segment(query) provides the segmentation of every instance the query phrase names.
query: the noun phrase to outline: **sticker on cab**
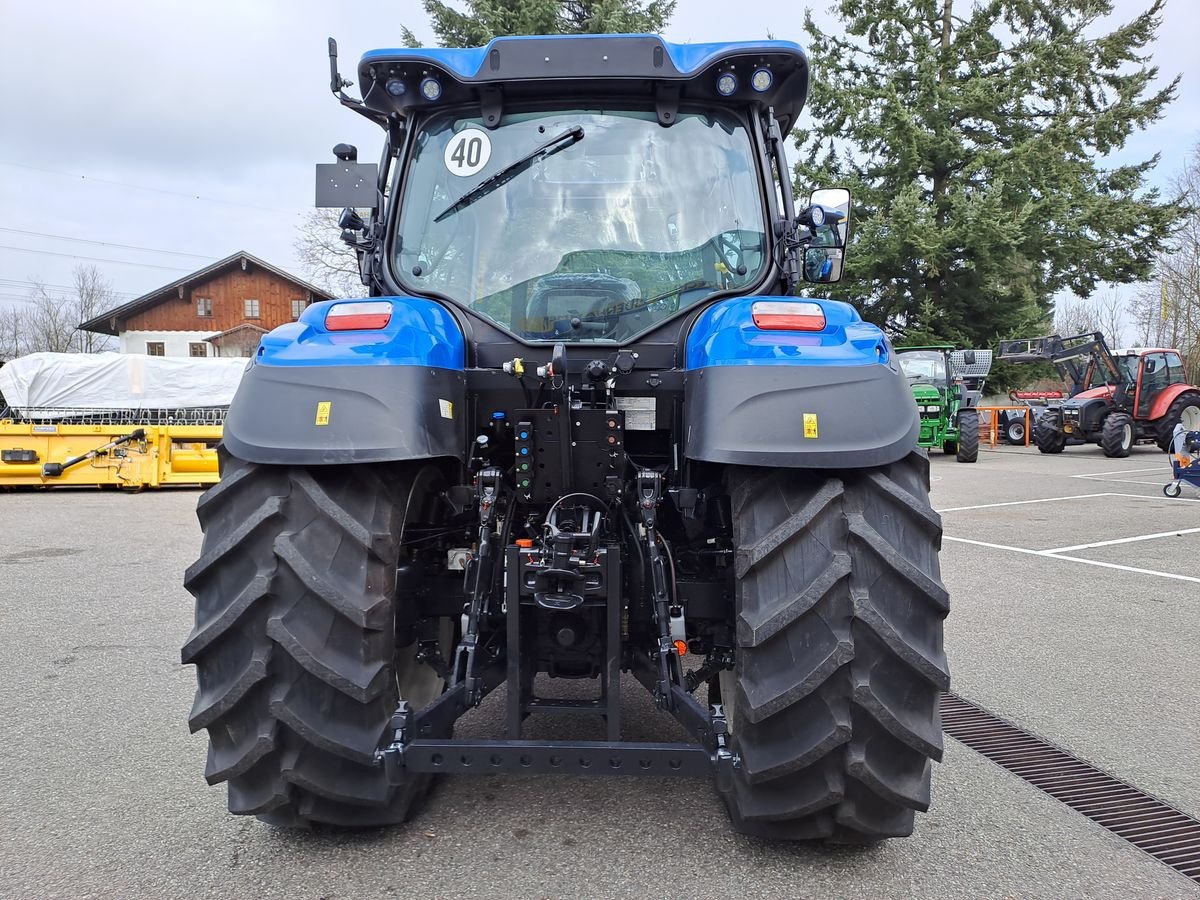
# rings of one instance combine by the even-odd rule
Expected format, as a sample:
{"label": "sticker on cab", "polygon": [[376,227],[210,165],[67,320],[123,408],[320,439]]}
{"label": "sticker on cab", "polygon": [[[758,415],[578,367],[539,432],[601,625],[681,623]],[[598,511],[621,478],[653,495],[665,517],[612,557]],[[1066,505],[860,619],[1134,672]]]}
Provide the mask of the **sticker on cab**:
{"label": "sticker on cab", "polygon": [[319,401],[317,404],[315,421],[315,425],[320,426],[327,426],[329,423],[331,407],[331,401]]}
{"label": "sticker on cab", "polygon": [[487,133],[477,128],[468,128],[454,135],[446,146],[444,153],[444,163],[446,168],[452,175],[461,176],[474,175],[485,167],[490,158],[491,150],[490,139]]}
{"label": "sticker on cab", "polygon": [[814,439],[818,438],[818,419],[816,413],[803,413],[803,428],[804,438],[809,439]]}

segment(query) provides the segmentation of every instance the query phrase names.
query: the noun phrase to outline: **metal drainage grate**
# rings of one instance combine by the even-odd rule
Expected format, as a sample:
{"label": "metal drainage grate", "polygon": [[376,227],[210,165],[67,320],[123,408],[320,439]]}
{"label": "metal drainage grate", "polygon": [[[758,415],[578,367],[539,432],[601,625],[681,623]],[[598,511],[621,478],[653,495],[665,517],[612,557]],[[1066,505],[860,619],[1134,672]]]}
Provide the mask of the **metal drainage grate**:
{"label": "metal drainage grate", "polygon": [[1160,800],[1113,777],[1049,743],[1022,730],[952,693],[943,693],[940,706],[944,732],[1121,837],[1196,882],[1200,883],[1200,822]]}

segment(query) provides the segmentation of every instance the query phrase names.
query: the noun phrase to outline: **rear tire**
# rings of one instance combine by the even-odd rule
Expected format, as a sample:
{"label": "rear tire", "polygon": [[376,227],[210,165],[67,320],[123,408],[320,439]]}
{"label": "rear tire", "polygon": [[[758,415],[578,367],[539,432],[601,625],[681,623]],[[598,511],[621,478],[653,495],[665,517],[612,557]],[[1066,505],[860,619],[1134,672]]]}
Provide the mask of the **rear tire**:
{"label": "rear tire", "polygon": [[938,697],[950,685],[942,638],[949,598],[939,573],[940,519],[928,504],[928,455],[915,452],[890,466],[834,474],[792,469],[731,469],[728,476],[737,550],[737,658],[733,676],[732,743],[742,762],[724,796],[736,831],[769,838],[868,843],[912,833],[915,812],[929,807],[931,762],[943,756]]}
{"label": "rear tire", "polygon": [[1103,422],[1099,443],[1105,456],[1111,458],[1121,458],[1128,457],[1134,442],[1134,423],[1132,417],[1125,413],[1114,412],[1109,414]]}
{"label": "rear tire", "polygon": [[1171,447],[1175,425],[1182,423],[1186,430],[1200,430],[1200,394],[1191,391],[1180,394],[1171,404],[1164,416],[1157,425],[1157,437],[1156,442],[1159,448],[1165,452],[1171,452]]}
{"label": "rear tire", "polygon": [[979,419],[977,410],[960,410],[958,422],[959,438],[956,457],[958,462],[967,463],[977,462],[979,450]]}
{"label": "rear tire", "polygon": [[1046,412],[1039,417],[1034,425],[1033,439],[1039,451],[1046,454],[1056,454],[1062,452],[1066,444],[1066,436],[1060,429],[1058,416],[1052,412]]}
{"label": "rear tire", "polygon": [[227,781],[229,812],[255,815],[277,825],[375,826],[403,822],[428,788],[428,778],[411,778],[399,786],[390,785],[373,755],[389,731],[390,718],[402,693],[418,707],[442,692],[441,676],[414,659],[415,641],[397,652],[395,584],[404,520],[435,497],[436,469],[418,466],[259,466],[223,454],[221,481],[201,497],[197,511],[205,535],[200,559],[187,571],[185,586],[196,597],[196,625],[182,650],[182,662],[196,665],[199,686],[189,722],[192,731],[208,728],[209,748],[205,777],[210,784]]}

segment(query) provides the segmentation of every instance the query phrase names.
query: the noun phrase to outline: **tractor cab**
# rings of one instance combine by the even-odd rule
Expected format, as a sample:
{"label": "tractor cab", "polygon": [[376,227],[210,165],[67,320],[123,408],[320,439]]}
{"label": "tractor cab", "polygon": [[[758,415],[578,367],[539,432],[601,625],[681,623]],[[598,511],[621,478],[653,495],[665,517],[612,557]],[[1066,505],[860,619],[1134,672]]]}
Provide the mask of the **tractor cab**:
{"label": "tractor cab", "polygon": [[1093,360],[1089,362],[1085,375],[1086,388],[1075,395],[1081,400],[1111,397],[1117,388],[1123,386],[1130,399],[1131,413],[1135,419],[1144,419],[1151,416],[1157,398],[1172,385],[1186,384],[1186,375],[1179,351],[1153,348],[1130,348],[1115,350],[1113,356],[1120,378],[1114,378],[1107,368]]}
{"label": "tractor cab", "polygon": [[467,310],[489,340],[579,344],[627,343],[724,295],[791,294],[801,280],[825,283],[840,279],[849,219],[848,191],[817,191],[798,215],[781,145],[799,114],[808,90],[808,62],[799,46],[785,40],[678,46],[655,36],[600,36],[579,37],[505,37],[477,49],[395,49],[368,52],[356,68],[362,101],[347,98],[335,69],[333,84],[341,102],[385,127],[387,141],[380,166],[359,164],[353,147],[337,147],[340,163],[318,167],[318,205],[346,206],[344,239],[359,252],[364,279],[378,296],[430,296]]}

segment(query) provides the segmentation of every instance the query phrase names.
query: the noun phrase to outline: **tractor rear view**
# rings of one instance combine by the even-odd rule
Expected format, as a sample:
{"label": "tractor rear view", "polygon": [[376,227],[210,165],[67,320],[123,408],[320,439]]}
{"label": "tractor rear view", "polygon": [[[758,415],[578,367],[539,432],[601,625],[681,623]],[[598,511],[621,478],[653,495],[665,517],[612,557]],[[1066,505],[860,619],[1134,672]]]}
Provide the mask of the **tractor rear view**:
{"label": "tractor rear view", "polygon": [[976,409],[991,362],[991,350],[954,350],[952,344],[897,348],[899,364],[910,385],[920,418],[919,446],[955,455],[958,462],[973,463],[977,461],[979,448],[979,417]]}
{"label": "tractor rear view", "polygon": [[[318,167],[318,203],[342,207],[343,238],[357,251],[370,298],[321,302],[264,338],[226,419],[221,482],[199,501],[204,548],[185,579],[196,600],[196,624],[182,651],[200,681],[189,724],[209,732],[208,782],[228,784],[229,810],[279,824],[361,826],[404,822],[438,773],[713,776],[736,830],[771,838],[869,842],[907,834],[930,801],[930,766],[943,752],[937,700],[949,681],[941,634],[949,600],[939,576],[940,517],[929,507],[927,457],[915,447],[919,422],[890,342],[846,304],[794,296],[803,278],[826,283],[840,278],[851,212],[848,190],[818,190],[797,210],[784,147],[808,91],[808,62],[798,45],[781,41],[681,46],[647,36],[500,38],[477,50],[383,50],[366,53],[355,71],[362,101],[346,96],[331,41],[332,88],[342,103],[383,128],[381,165],[358,163],[355,147],[337,145],[336,162]],[[625,672],[689,735],[685,741],[629,741],[624,724]],[[504,733],[470,740],[453,736],[458,717],[492,700],[503,710]],[[545,739],[539,722],[584,717],[604,729],[590,740]]]}
{"label": "tractor rear view", "polygon": [[1178,350],[1145,347],[1111,352],[1102,333],[1092,332],[1063,338],[1058,335],[1002,342],[999,358],[1011,362],[1051,362],[1063,379],[1071,384],[1071,398],[1041,413],[1035,424],[1033,438],[1041,453],[1059,454],[1072,439],[1099,444],[1106,457],[1117,458],[1128,456],[1135,442],[1152,442],[1165,452],[1169,452],[1175,427],[1181,423],[1187,431],[1200,428],[1200,389],[1188,384]]}

